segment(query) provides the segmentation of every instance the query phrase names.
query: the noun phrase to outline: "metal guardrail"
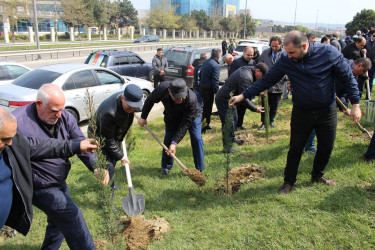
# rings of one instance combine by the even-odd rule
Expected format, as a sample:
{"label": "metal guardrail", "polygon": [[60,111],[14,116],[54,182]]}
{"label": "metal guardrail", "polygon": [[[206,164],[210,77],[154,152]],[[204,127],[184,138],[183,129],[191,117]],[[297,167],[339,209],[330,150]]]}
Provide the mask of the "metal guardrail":
{"label": "metal guardrail", "polygon": [[63,54],[67,54],[73,56],[81,56],[81,53],[85,53],[85,54],[100,50],[106,49],[117,50],[127,50],[135,52],[157,50],[158,47],[164,49],[171,46],[183,46],[206,47],[221,46],[221,41],[202,41],[196,42],[190,41],[192,42],[183,42],[143,44],[128,44],[92,46],[79,47],[59,48],[48,49],[32,50],[5,51],[0,51],[0,59],[4,60],[8,60],[15,57],[23,57],[25,61],[40,59],[42,55],[49,55],[50,59],[57,59]]}

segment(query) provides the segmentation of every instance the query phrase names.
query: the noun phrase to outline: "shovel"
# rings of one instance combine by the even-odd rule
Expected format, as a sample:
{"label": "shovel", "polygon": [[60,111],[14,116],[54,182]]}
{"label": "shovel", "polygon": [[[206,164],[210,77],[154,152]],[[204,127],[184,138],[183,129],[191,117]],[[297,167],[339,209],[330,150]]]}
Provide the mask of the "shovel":
{"label": "shovel", "polygon": [[[144,211],[145,203],[143,194],[134,194],[132,184],[130,171],[129,164],[125,163],[125,169],[129,191],[129,195],[125,197],[122,198],[122,205],[124,210],[126,214],[132,217],[134,217],[140,214]],[[127,152],[126,148],[125,141],[122,141],[123,152],[126,158],[127,158]]]}

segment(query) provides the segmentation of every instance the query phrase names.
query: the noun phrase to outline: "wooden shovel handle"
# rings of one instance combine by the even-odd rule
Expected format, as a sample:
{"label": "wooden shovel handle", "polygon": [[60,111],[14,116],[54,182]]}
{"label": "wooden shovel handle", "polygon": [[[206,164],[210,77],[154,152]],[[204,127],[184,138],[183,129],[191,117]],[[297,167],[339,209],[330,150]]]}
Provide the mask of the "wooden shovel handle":
{"label": "wooden shovel handle", "polygon": [[[371,134],[358,122],[357,125],[362,132],[366,134],[369,138],[372,138]],[[348,109],[344,104],[338,97],[339,96],[336,96],[336,100],[342,108],[346,111]]]}
{"label": "wooden shovel handle", "polygon": [[[146,129],[154,138],[163,148],[164,150],[169,151],[169,148],[165,146],[161,140],[159,138],[147,125],[148,124],[144,124],[144,126]],[[178,164],[183,170],[185,170],[188,168],[172,153],[170,153],[170,155]],[[137,120],[140,119],[136,116],[135,116]]]}

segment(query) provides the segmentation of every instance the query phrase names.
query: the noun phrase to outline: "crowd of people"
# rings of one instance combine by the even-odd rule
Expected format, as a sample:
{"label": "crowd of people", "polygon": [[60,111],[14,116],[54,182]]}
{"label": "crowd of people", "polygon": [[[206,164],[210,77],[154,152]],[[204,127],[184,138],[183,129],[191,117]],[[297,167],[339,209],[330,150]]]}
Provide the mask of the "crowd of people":
{"label": "crowd of people", "polygon": [[[7,225],[26,235],[29,231],[32,219],[32,204],[46,213],[48,222],[42,249],[58,249],[64,238],[71,249],[96,249],[80,209],[71,199],[66,181],[71,165],[69,158],[74,154],[107,186],[110,182],[112,191],[122,188],[114,183],[115,166],[119,160],[123,166],[130,163],[121,148],[121,143],[135,120],[140,127],[148,123],[147,118],[155,103],[161,102],[164,107],[165,136],[164,143],[169,149],[162,152],[161,175],[169,175],[173,165],[171,154],[176,154],[177,146],[189,130],[195,168],[201,172],[205,170],[203,133],[211,129],[212,108],[215,101],[223,129],[228,109],[234,108],[234,116],[230,136],[231,142],[241,145],[245,142],[235,138],[235,130],[245,130],[243,122],[247,109],[261,114],[259,130],[263,130],[267,119],[271,128],[276,128],[275,121],[280,100],[289,98],[287,93],[291,92],[293,105],[290,126],[290,143],[284,174],[284,181],[278,193],[287,194],[292,191],[297,180],[297,171],[304,149],[313,145],[316,152],[310,182],[336,186],[335,181],[324,176],[336,139],[337,118],[336,95],[346,104],[350,101],[352,106],[346,113],[354,124],[361,120],[360,100],[363,90],[363,81],[374,79],[375,51],[375,23],[368,34],[343,41],[334,35],[326,35],[320,44],[313,34],[304,34],[296,30],[288,33],[283,41],[279,36],[270,37],[270,48],[263,51],[255,61],[256,53],[251,46],[246,47],[242,56],[235,60],[231,54],[237,44],[233,39],[227,45],[226,38],[222,43],[222,50],[215,48],[210,54],[203,52],[195,66],[193,90],[189,89],[183,79],[165,80],[165,74],[168,64],[159,48],[153,60],[155,89],[142,103],[143,93],[138,86],[129,83],[123,91],[112,96],[102,102],[95,114],[95,127],[88,127],[89,137],[101,136],[104,140],[101,150],[107,161],[106,170],[96,167],[97,158],[92,154],[99,144],[94,140],[85,138],[72,115],[64,110],[65,100],[63,91],[54,84],[45,84],[39,90],[35,102],[17,109],[12,113],[0,108],[0,201],[0,227]],[[222,55],[228,66],[228,78],[223,86],[219,86],[220,67],[219,60]],[[373,137],[367,151],[363,156],[364,161],[375,161],[375,137]],[[262,99],[262,107],[255,106],[252,101],[256,95]],[[267,95],[270,118],[266,119],[264,109]],[[135,118],[134,110],[143,106],[140,118]],[[315,149],[314,141],[315,135],[318,143]],[[230,153],[239,152],[231,148]],[[372,92],[369,88],[367,96]]]}

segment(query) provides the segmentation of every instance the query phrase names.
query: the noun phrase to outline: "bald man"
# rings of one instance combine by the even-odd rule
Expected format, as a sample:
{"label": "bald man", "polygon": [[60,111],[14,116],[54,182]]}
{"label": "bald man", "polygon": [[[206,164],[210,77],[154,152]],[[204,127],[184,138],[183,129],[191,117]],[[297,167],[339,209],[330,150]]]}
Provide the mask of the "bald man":
{"label": "bald man", "polygon": [[313,129],[315,129],[318,140],[318,149],[315,156],[311,178],[311,183],[322,183],[328,185],[336,185],[335,181],[327,179],[323,177],[325,168],[328,163],[334,144],[336,134],[337,120],[337,114],[335,96],[335,77],[341,80],[343,87],[347,90],[347,94],[352,104],[351,119],[355,124],[361,119],[361,113],[359,103],[359,93],[356,81],[349,66],[348,62],[337,49],[330,45],[309,43],[307,37],[299,31],[294,30],[288,33],[284,40],[284,47],[285,51],[265,76],[255,82],[240,95],[233,97],[231,105],[237,103],[250,96],[256,95],[272,86],[277,82],[285,75],[289,77],[293,94],[293,107],[291,119],[291,132],[290,145],[284,175],[284,183],[277,193],[282,194],[287,194],[292,191],[295,183],[299,164],[304,147],[307,140]]}
{"label": "bald man", "polygon": [[17,132],[17,120],[13,115],[0,107],[0,205],[0,229],[5,225],[9,226],[26,236],[30,229],[33,215],[32,208],[32,202],[33,186],[31,164],[30,160],[58,157],[69,157],[76,153],[80,153],[89,151],[92,153],[97,146],[91,144],[91,141],[87,140],[74,142],[70,141],[62,141],[50,138],[46,139],[34,138],[26,138]]}
{"label": "bald man", "polygon": [[[69,158],[59,158],[55,159],[50,159],[31,161],[33,176],[34,189],[33,196],[33,204],[47,214],[48,223],[42,249],[59,249],[63,240],[65,239],[70,249],[95,249],[94,243],[86,225],[84,218],[80,209],[71,199],[69,190],[66,181],[71,165]],[[83,140],[85,137],[77,124],[75,117],[64,109],[65,103],[65,97],[63,92],[60,87],[52,84],[45,84],[39,90],[36,98],[36,102],[16,109],[13,113],[16,117],[19,125],[17,131],[26,136],[33,136],[43,138],[68,139],[75,141]],[[85,153],[77,155],[90,171],[94,172],[95,159],[93,155]],[[104,182],[107,184],[109,177],[108,176]]]}

